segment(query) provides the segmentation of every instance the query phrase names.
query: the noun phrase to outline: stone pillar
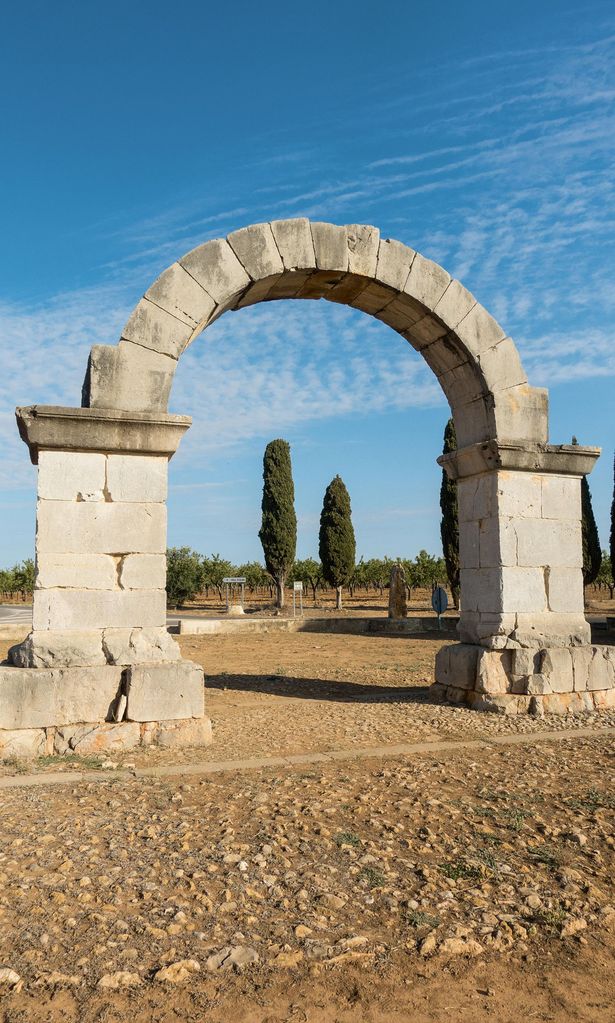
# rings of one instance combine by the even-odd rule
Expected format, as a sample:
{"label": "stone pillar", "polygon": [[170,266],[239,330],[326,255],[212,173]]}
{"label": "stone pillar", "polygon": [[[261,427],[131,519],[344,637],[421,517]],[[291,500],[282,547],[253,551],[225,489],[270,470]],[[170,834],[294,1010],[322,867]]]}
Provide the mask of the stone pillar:
{"label": "stone pillar", "polygon": [[458,485],[461,583],[460,645],[442,649],[436,661],[436,684],[448,699],[487,709],[501,709],[510,713],[579,710],[615,704],[615,649],[591,647],[591,630],[585,618],[582,571],[581,512],[581,477],[591,471],[599,450],[572,446],[542,446],[534,448],[490,442],[459,450],[439,460]]}
{"label": "stone pillar", "polygon": [[3,729],[45,729],[60,750],[76,738],[96,732],[98,746],[115,745],[120,732],[129,746],[153,738],[162,730],[178,739],[178,724],[190,722],[189,741],[208,739],[209,721],[204,717],[202,669],[181,659],[180,649],[166,629],[166,508],[168,463],[191,421],[189,417],[114,411],[35,406],[17,411],[19,430],[38,469],[36,576],[33,604],[33,632],[9,653],[13,668],[0,669],[0,751],[3,743]]}

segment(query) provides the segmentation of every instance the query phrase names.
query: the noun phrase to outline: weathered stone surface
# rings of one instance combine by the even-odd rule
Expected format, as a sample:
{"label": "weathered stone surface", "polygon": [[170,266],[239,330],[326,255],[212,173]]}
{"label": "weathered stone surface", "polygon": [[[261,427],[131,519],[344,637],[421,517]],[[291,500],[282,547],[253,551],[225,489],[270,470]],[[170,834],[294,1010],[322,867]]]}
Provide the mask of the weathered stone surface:
{"label": "weathered stone surface", "polygon": [[554,519],[558,521],[570,520],[577,523],[581,517],[581,481],[580,477],[546,474],[541,477],[541,491],[542,501],[541,514],[544,519]]}
{"label": "weathered stone surface", "polygon": [[105,666],[101,667],[32,668],[0,667],[0,729],[28,729],[61,725],[73,721],[104,721],[111,713],[122,684],[122,668]]}
{"label": "weathered stone surface", "polygon": [[511,688],[511,651],[494,651],[484,650],[479,653],[477,664],[476,687],[477,693],[498,694],[509,692]]}
{"label": "weathered stone surface", "polygon": [[136,664],[127,669],[127,694],[128,698],[127,719],[135,721],[148,721],[168,719],[202,718],[204,711],[204,684],[203,671],[200,666],[187,661],[178,661],[165,664]]}
{"label": "weathered stone surface", "polygon": [[248,274],[255,281],[282,273],[284,266],[269,223],[261,223],[244,228],[234,232],[228,236],[228,242]]}
{"label": "weathered stone surface", "polygon": [[181,266],[202,286],[218,305],[232,304],[232,299],[239,296],[250,283],[250,278],[226,240],[222,239],[207,242],[188,253],[179,260]]}
{"label": "weathered stone surface", "polygon": [[426,312],[434,309],[449,285],[451,281],[450,275],[440,266],[417,252],[413,261],[407,281],[404,288],[405,292],[422,303],[425,307]]}
{"label": "weathered stone surface", "polygon": [[37,526],[36,545],[37,553],[46,554],[58,553],[67,554],[86,551],[92,554],[165,553],[166,549],[166,506],[161,503],[89,503],[54,501],[39,501],[37,509]]}
{"label": "weathered stone surface", "polygon": [[38,495],[40,499],[71,501],[104,501],[106,459],[103,453],[50,450],[40,452],[38,463]]}
{"label": "weathered stone surface", "polygon": [[216,305],[211,296],[187,272],[179,263],[174,263],[160,275],[147,291],[144,297],[184,322],[194,329],[206,323],[214,312]]}
{"label": "weathered stone surface", "polygon": [[166,411],[171,388],[177,363],[176,359],[125,340],[120,340],[117,346],[95,345],[91,349],[86,392],[88,408],[147,412]]}
{"label": "weathered stone surface", "polygon": [[346,228],[322,222],[311,222],[310,226],[312,234],[316,259],[316,265],[319,270],[347,271],[349,259]]}
{"label": "weathered stone surface", "polygon": [[119,569],[119,584],[124,589],[164,589],[166,584],[166,558],[164,554],[129,554],[122,559]]}
{"label": "weathered stone surface", "polygon": [[161,662],[176,661],[181,659],[180,648],[164,626],[155,629],[145,628],[119,629],[105,628],[102,634],[102,647],[108,663],[118,665],[131,665],[146,662]]}
{"label": "weathered stone surface", "polygon": [[402,619],[407,617],[407,589],[404,568],[399,562],[392,568],[390,576],[388,616],[392,619]]}
{"label": "weathered stone surface", "polygon": [[121,752],[135,748],[140,744],[140,727],[138,723],[126,721],[118,723],[93,723],[73,725],[68,725],[58,728],[54,740],[56,752],[65,753],[68,749],[79,755],[84,756],[105,752]]}
{"label": "weathered stone surface", "polygon": [[389,239],[380,239],[376,276],[378,281],[399,291],[403,291],[410,272],[411,265],[416,254],[414,250],[400,242]]}
{"label": "weathered stone surface", "polygon": [[166,619],[166,594],[164,590],[140,591],[135,590],[117,591],[72,590],[54,589],[36,591],[33,612],[33,627],[35,631],[42,630],[90,630],[111,628],[142,627],[164,627]]}
{"label": "weathered stone surface", "polygon": [[44,728],[20,728],[16,730],[8,730],[0,728],[0,760],[6,760],[14,757],[20,759],[32,759],[44,755],[47,750],[46,732]]}
{"label": "weathered stone surface", "polygon": [[378,229],[370,225],[363,225],[351,224],[346,226],[348,254],[348,267],[350,272],[366,277],[375,277],[378,257],[380,234]]}
{"label": "weathered stone surface", "polygon": [[59,588],[107,590],[112,589],[117,585],[117,560],[110,555],[100,554],[91,554],[84,552],[64,554],[39,551],[37,556],[35,588],[40,589]]}
{"label": "weathered stone surface", "polygon": [[192,325],[168,312],[144,297],[135,307],[122,331],[122,339],[176,360],[186,348],[193,333]]}
{"label": "weathered stone surface", "polygon": [[456,279],[452,279],[440,298],[436,303],[434,309],[435,314],[452,330],[469,313],[476,303],[474,296]]}
{"label": "weathered stone surface", "polygon": [[310,224],[306,218],[292,219],[273,221],[271,225],[272,232],[286,270],[305,269],[314,269],[316,265],[316,259]]}
{"label": "weathered stone surface", "polygon": [[131,454],[109,454],[107,462],[106,488],[109,500],[113,502],[146,503],[157,503],[166,501],[168,488],[168,459],[163,456]]}
{"label": "weathered stone surface", "polygon": [[107,664],[107,660],[103,652],[101,631],[42,631],[33,632],[20,644],[11,648],[8,655],[9,659],[14,666],[29,668],[41,668],[79,666],[94,666]]}
{"label": "weathered stone surface", "polygon": [[481,650],[477,645],[459,643],[443,647],[436,653],[435,670],[435,678],[438,683],[444,686],[452,686],[458,689],[475,689],[478,660]]}
{"label": "weathered stone surface", "polygon": [[202,717],[185,720],[173,720],[160,722],[155,734],[155,744],[166,747],[203,746],[211,745],[212,739],[212,728],[210,719],[206,717]]}

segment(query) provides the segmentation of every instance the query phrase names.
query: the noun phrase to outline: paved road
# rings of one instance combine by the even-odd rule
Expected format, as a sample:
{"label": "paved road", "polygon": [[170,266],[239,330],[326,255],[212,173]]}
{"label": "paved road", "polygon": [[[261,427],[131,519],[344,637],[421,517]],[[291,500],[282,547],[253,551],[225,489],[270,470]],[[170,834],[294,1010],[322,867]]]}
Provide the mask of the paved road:
{"label": "paved road", "polygon": [[[19,625],[23,624],[29,626],[32,620],[32,606],[27,604],[19,605],[0,605],[0,625]],[[167,625],[177,625],[181,616],[176,612],[172,615],[167,616]]]}

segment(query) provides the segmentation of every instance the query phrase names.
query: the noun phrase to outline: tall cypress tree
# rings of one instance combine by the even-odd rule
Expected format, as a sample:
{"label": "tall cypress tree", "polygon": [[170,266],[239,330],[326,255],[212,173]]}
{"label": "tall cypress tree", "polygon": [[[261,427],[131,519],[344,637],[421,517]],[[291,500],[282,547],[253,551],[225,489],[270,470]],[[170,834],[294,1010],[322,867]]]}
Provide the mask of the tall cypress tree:
{"label": "tall cypress tree", "polygon": [[287,576],[295,560],[297,532],[297,524],[294,506],[294,488],[291,465],[290,446],[286,440],[277,439],[270,442],[266,448],[263,461],[263,473],[262,522],[259,536],[263,549],[266,567],[276,586],[276,607],[284,608],[285,598],[284,588]]}
{"label": "tall cypress tree", "polygon": [[[597,527],[593,510],[590,490],[587,477],[583,476],[581,480],[582,545],[583,553],[583,578],[584,586],[588,586],[595,581],[600,570],[602,556]],[[573,435],[572,442],[574,446],[578,445],[578,440]]]}
{"label": "tall cypress tree", "polygon": [[614,476],[613,500],[611,507],[611,517],[610,540],[610,550],[611,570],[613,582],[615,586],[615,455],[613,462]]}
{"label": "tall cypress tree", "polygon": [[355,567],[356,545],[354,531],[351,518],[351,507],[349,494],[341,478],[338,474],[331,482],[325,492],[320,521],[319,544],[319,554],[323,569],[323,576],[326,582],[336,588],[336,609],[342,609],[342,587],[347,584]]}
{"label": "tall cypress tree", "polygon": [[[458,505],[457,482],[451,479],[443,468],[440,493],[441,523],[441,539],[447,575],[455,607],[459,608],[460,576],[459,549]],[[457,450],[456,433],[453,418],[448,420],[444,433],[443,455]]]}

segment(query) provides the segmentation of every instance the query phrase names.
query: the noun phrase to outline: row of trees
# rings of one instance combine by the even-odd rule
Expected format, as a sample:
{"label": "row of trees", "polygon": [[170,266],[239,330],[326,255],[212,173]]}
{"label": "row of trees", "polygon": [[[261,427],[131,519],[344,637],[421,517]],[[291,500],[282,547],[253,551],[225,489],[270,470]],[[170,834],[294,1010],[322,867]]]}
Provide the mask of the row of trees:
{"label": "row of trees", "polygon": [[33,559],[27,559],[9,569],[0,569],[0,591],[2,599],[6,600],[18,594],[25,600],[33,592],[35,579],[35,565]]}
{"label": "row of trees", "polygon": [[[277,592],[275,583],[265,566],[256,561],[236,565],[217,555],[203,556],[187,547],[168,549],[167,554],[167,590],[169,605],[177,608],[200,593],[207,597],[215,593],[222,603],[224,596],[223,577],[245,577],[247,593],[253,597],[262,596],[274,601]],[[382,594],[388,588],[392,566],[400,559],[386,558],[359,559],[346,583],[352,597],[357,591]],[[423,550],[413,559],[401,559],[409,589],[430,589],[446,581],[446,567],[443,558],[433,556]],[[301,581],[316,603],[319,594],[332,588],[325,580],[322,563],[312,558],[294,561],[286,578],[290,581]]]}

